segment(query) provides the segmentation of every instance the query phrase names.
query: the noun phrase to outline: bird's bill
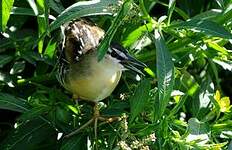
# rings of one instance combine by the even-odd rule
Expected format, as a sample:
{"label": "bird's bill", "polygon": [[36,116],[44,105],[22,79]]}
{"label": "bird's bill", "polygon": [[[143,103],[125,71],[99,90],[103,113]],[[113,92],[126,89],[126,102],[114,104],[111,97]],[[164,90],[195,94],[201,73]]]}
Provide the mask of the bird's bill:
{"label": "bird's bill", "polygon": [[126,69],[131,70],[139,74],[144,75],[143,71],[144,71],[145,68],[147,68],[147,65],[133,57],[128,54],[127,55],[127,59],[123,60],[121,60],[121,63]]}

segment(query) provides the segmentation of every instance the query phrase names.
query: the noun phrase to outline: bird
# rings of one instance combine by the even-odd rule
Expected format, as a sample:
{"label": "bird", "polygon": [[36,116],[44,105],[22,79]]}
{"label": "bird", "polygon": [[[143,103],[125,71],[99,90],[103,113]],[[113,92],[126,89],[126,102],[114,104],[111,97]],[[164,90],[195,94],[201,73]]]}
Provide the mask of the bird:
{"label": "bird", "polygon": [[[87,126],[94,121],[96,127],[97,120],[106,120],[105,118],[101,117],[99,113],[98,102],[103,100],[109,96],[110,96],[118,84],[124,70],[132,70],[137,73],[143,75],[142,69],[147,67],[145,64],[132,57],[124,47],[119,44],[115,42],[111,42],[107,51],[103,59],[99,61],[98,58],[98,52],[97,50],[100,43],[103,39],[105,35],[105,31],[101,28],[91,21],[84,18],[79,18],[66,23],[61,26],[61,39],[58,57],[58,69],[57,78],[61,85],[67,90],[72,93],[75,98],[84,100],[95,103],[93,118],[81,127],[75,131],[65,136],[69,137],[77,133],[82,129]],[[96,136],[96,129],[95,134]]]}

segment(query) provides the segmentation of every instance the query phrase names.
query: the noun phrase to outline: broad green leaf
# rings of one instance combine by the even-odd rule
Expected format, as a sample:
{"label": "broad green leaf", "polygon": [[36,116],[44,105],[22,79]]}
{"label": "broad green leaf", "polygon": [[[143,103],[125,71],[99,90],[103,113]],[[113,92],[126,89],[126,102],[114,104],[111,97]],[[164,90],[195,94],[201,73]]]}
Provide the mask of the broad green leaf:
{"label": "broad green leaf", "polygon": [[14,57],[10,55],[0,55],[0,68],[1,68],[8,63],[12,61]]}
{"label": "broad green leaf", "polygon": [[209,140],[209,135],[208,137],[209,132],[209,128],[207,124],[208,123],[202,122],[201,122],[196,118],[190,118],[188,121],[188,125],[189,133],[190,133],[186,138],[187,141],[191,142],[196,141],[196,143],[200,142],[207,143]]}
{"label": "broad green leaf", "polygon": [[219,9],[211,9],[213,10],[209,10],[196,15],[191,19],[195,19],[208,20],[214,21],[215,17],[220,16],[221,16],[222,11]]}
{"label": "broad green leaf", "polygon": [[190,103],[190,109],[192,112],[194,117],[198,118],[200,119],[205,117],[203,116],[207,116],[206,115],[210,110],[210,105],[213,98],[214,92],[214,85],[210,78],[205,81],[204,80],[200,86],[200,88],[195,94],[192,101]]}
{"label": "broad green leaf", "polygon": [[16,15],[25,15],[32,16],[36,16],[36,15],[32,9],[28,8],[17,7],[13,7],[11,11],[11,14]]}
{"label": "broad green leaf", "polygon": [[0,31],[3,32],[5,31],[7,23],[9,19],[11,10],[13,6],[14,0],[0,0],[0,6],[1,4],[0,9]]}
{"label": "broad green leaf", "polygon": [[103,58],[107,51],[113,37],[117,30],[117,29],[121,24],[123,19],[128,13],[131,8],[132,4],[132,0],[126,0],[123,5],[122,5],[120,10],[117,12],[117,16],[114,19],[111,25],[107,31],[105,36],[104,39],[103,39],[98,47],[98,60],[101,60]]}
{"label": "broad green leaf", "polygon": [[61,146],[61,150],[72,150],[83,149],[87,149],[87,137],[86,137],[82,135],[78,135],[80,136],[75,136],[68,138],[66,138],[63,142]]}
{"label": "broad green leaf", "polygon": [[56,149],[56,133],[55,129],[51,127],[51,125],[40,119],[33,119],[35,120],[31,120],[22,124],[16,124],[19,126],[16,128],[9,134],[8,135],[0,145],[0,149],[12,149],[16,150],[25,149],[52,149]]}
{"label": "broad green leaf", "polygon": [[171,28],[183,29],[198,30],[196,31],[201,32],[209,36],[222,37],[220,38],[232,39],[232,34],[228,31],[222,26],[218,24],[215,22],[207,20],[196,19],[192,19],[184,22],[182,22],[175,24],[174,24],[168,27]]}
{"label": "broad green leaf", "polygon": [[205,124],[207,123],[201,122],[196,118],[190,118],[188,121],[189,130],[190,134],[195,134],[195,135],[207,133],[208,131],[208,126]]}
{"label": "broad green leaf", "polygon": [[97,15],[111,15],[114,13],[114,9],[118,7],[117,5],[119,1],[117,0],[110,0],[112,1],[106,0],[93,0],[91,1],[84,1],[78,2],[65,9],[57,18],[57,19],[50,24],[50,31],[52,31],[58,28],[63,24],[74,19],[77,19],[81,17]]}
{"label": "broad green leaf", "polygon": [[139,27],[129,34],[128,35],[124,41],[123,39],[123,46],[128,47],[132,45],[134,43],[139,40],[140,37],[141,39],[141,35],[142,37],[145,33],[150,32],[153,30],[152,25],[152,23],[149,23],[145,25]]}
{"label": "broad green leaf", "polygon": [[163,39],[158,31],[159,30],[155,30],[155,37],[154,41],[156,46],[156,57],[157,65],[156,63],[157,72],[158,86],[159,104],[158,109],[159,107],[159,115],[162,116],[169,101],[174,84],[174,65],[172,61],[172,57],[166,46],[164,39]]}
{"label": "broad green leaf", "polygon": [[27,101],[21,98],[15,97],[12,95],[4,93],[0,93],[0,107],[1,109],[5,109],[14,111],[19,112],[23,112],[27,111],[30,107],[27,103]]}
{"label": "broad green leaf", "polygon": [[65,10],[64,6],[62,5],[61,1],[53,0],[49,0],[49,5],[51,8],[52,9],[55,11],[59,14],[63,13],[61,12]]}
{"label": "broad green leaf", "polygon": [[19,118],[20,122],[21,121],[33,120],[35,118],[40,117],[40,115],[47,113],[51,108],[47,106],[43,106],[41,105],[37,107],[35,107],[23,113]]}
{"label": "broad green leaf", "polygon": [[54,58],[52,57],[54,56],[57,44],[55,40],[53,39],[51,39],[48,44],[45,50],[44,54],[50,58]]}
{"label": "broad green leaf", "polygon": [[151,86],[149,81],[145,79],[143,80],[142,80],[138,87],[137,87],[135,92],[133,96],[130,99],[131,116],[130,121],[131,122],[143,111],[145,106],[147,103],[149,98],[150,86]]}

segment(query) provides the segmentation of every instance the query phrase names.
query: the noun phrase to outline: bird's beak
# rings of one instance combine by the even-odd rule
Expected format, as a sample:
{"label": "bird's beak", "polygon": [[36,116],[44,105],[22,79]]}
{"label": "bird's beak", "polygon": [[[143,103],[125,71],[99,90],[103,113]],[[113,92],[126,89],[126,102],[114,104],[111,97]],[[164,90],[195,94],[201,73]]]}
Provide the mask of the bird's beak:
{"label": "bird's beak", "polygon": [[121,63],[126,69],[131,70],[141,75],[145,76],[144,73],[144,69],[147,68],[147,65],[133,57],[128,54],[126,54],[127,56],[127,58],[123,60],[122,59],[120,63]]}

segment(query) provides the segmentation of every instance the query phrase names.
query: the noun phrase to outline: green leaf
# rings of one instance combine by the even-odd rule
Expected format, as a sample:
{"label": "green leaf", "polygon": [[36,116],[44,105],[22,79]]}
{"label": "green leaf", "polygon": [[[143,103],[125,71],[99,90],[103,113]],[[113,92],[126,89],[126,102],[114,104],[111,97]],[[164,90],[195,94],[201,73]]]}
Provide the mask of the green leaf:
{"label": "green leaf", "polygon": [[0,0],[0,6],[1,4],[0,9],[0,31],[3,32],[5,31],[7,23],[9,19],[11,10],[13,6],[14,0]]}
{"label": "green leaf", "polygon": [[59,14],[63,13],[61,12],[65,10],[64,6],[62,5],[61,1],[53,0],[49,0],[49,5],[51,8],[52,9],[55,11]]}
{"label": "green leaf", "polygon": [[148,101],[149,97],[150,88],[151,86],[149,80],[144,79],[144,81],[143,79],[137,88],[134,94],[130,99],[131,116],[130,121],[131,123],[144,109],[144,108]]}
{"label": "green leaf", "polygon": [[32,9],[28,8],[17,7],[13,7],[11,11],[11,14],[16,15],[25,15],[32,16],[36,16],[36,15]]}
{"label": "green leaf", "polygon": [[138,38],[141,38],[145,33],[150,32],[153,30],[152,25],[153,25],[152,23],[148,23],[148,24],[141,26],[136,29],[130,33],[128,35],[124,41],[123,39],[123,46],[128,47],[132,45],[134,43],[140,39]]}
{"label": "green leaf", "polygon": [[48,56],[49,58],[53,58],[53,56],[54,56],[57,44],[55,40],[54,39],[50,39],[50,40],[45,50],[44,54]]}
{"label": "green leaf", "polygon": [[232,72],[232,61],[220,59],[218,58],[214,58],[213,61],[214,62],[222,67],[223,69],[228,70]]}
{"label": "green leaf", "polygon": [[94,0],[90,1],[84,1],[78,2],[65,9],[57,18],[57,19],[50,24],[50,31],[52,31],[58,28],[63,24],[74,19],[77,19],[81,17],[97,15],[111,15],[114,13],[114,9],[116,8],[119,1],[118,0],[114,0],[108,1],[110,0],[105,0],[97,1]]}
{"label": "green leaf", "polygon": [[0,108],[2,109],[13,110],[11,111],[22,112],[27,111],[30,107],[27,103],[27,101],[21,98],[15,97],[12,95],[4,93],[0,93]]}
{"label": "green leaf", "polygon": [[8,63],[12,61],[14,57],[10,55],[0,55],[0,68],[1,68]]}
{"label": "green leaf", "polygon": [[169,101],[170,96],[173,89],[174,83],[174,64],[173,64],[171,55],[166,46],[164,39],[161,37],[159,32],[157,31],[159,30],[155,30],[155,39],[156,51],[157,71],[158,85],[159,103],[158,110],[159,108],[159,115],[162,116]]}
{"label": "green leaf", "polygon": [[118,11],[117,15],[114,19],[111,25],[107,31],[105,36],[104,39],[103,39],[98,47],[98,59],[99,61],[103,58],[107,51],[113,37],[116,32],[118,27],[121,25],[122,21],[123,18],[127,15],[129,10],[130,10],[132,5],[132,1],[131,0],[127,0],[123,5],[119,11]]}
{"label": "green leaf", "polygon": [[27,0],[27,1],[31,7],[36,17],[39,13],[38,9],[34,0]]}
{"label": "green leaf", "polygon": [[207,115],[206,114],[210,111],[210,105],[212,100],[210,99],[214,99],[213,94],[214,96],[214,85],[211,79],[206,79],[208,80],[203,81],[201,85],[200,84],[200,89],[198,90],[194,96],[192,101],[190,103],[191,105],[190,110],[191,110],[193,114],[192,115],[197,118],[205,118],[203,117]]}
{"label": "green leaf", "polygon": [[208,129],[207,125],[203,122],[201,122],[196,118],[190,118],[188,121],[189,131],[191,134],[195,134],[195,135],[207,133]]}
{"label": "green leaf", "polygon": [[54,129],[47,123],[40,119],[34,119],[21,125],[17,124],[20,125],[10,133],[5,140],[1,143],[0,144],[0,149],[12,149],[16,150],[25,149],[56,149],[56,133],[55,129]]}
{"label": "green leaf", "polygon": [[72,150],[83,149],[87,149],[87,139],[85,138],[88,138],[82,135],[78,135],[80,136],[73,136],[64,140],[63,144],[62,142],[61,150]]}
{"label": "green leaf", "polygon": [[41,105],[37,107],[35,107],[25,112],[20,116],[19,120],[22,121],[33,120],[35,118],[40,117],[40,115],[41,115],[48,112],[51,108],[47,106],[43,106]]}
{"label": "green leaf", "polygon": [[169,26],[169,28],[185,29],[196,30],[201,32],[207,35],[229,39],[232,39],[232,34],[226,30],[223,26],[220,25],[215,22],[207,20],[196,19],[192,19],[185,22],[182,22]]}
{"label": "green leaf", "polygon": [[[48,0],[37,0],[36,3],[37,1],[38,12],[39,10],[39,16],[38,14],[37,18],[39,33],[40,38],[42,34],[43,35],[45,32],[48,33],[49,33],[48,22],[48,10],[46,1]],[[43,52],[43,48],[44,38],[41,38],[38,43],[38,47],[39,53],[42,53]]]}
{"label": "green leaf", "polygon": [[22,72],[23,72],[23,71],[25,68],[25,61],[17,61],[17,63],[16,61],[10,71],[10,74],[18,74]]}

